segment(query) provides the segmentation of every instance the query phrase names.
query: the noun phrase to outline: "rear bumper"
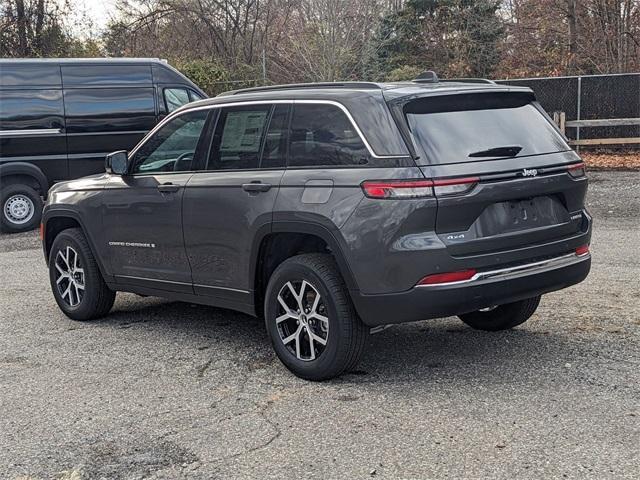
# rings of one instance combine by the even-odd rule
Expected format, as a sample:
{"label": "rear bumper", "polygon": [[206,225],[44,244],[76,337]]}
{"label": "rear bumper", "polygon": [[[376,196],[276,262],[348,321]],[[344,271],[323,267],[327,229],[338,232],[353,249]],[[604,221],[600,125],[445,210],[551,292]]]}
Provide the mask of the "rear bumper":
{"label": "rear bumper", "polygon": [[414,287],[408,291],[399,293],[378,295],[363,295],[352,291],[352,297],[357,311],[365,324],[371,326],[409,322],[466,313],[490,306],[509,303],[565,288],[578,283],[585,279],[590,270],[591,258],[590,254],[582,255],[568,254],[562,256],[527,264],[480,272],[471,279],[453,283]]}

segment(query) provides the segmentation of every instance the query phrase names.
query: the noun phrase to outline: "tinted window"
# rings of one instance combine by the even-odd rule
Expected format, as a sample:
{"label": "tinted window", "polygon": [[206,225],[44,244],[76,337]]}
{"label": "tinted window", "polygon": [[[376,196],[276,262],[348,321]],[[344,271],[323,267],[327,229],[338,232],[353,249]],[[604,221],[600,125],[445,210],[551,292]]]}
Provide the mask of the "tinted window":
{"label": "tinted window", "polygon": [[258,106],[225,108],[221,110],[214,134],[208,166],[208,170],[243,169],[253,169],[258,168],[263,138],[271,106]]}
{"label": "tinted window", "polygon": [[37,65],[31,64],[18,64],[0,63],[0,86],[4,87],[13,86],[21,87],[32,86],[40,86],[44,85],[51,86],[61,86],[60,67],[56,64],[41,64]]}
{"label": "tinted window", "polygon": [[502,93],[432,97],[413,101],[405,106],[405,113],[416,147],[420,164],[440,164],[479,161],[490,159],[541,154],[567,150],[568,146],[554,127],[531,102],[533,98],[528,94],[506,94]]}
{"label": "tinted window", "polygon": [[190,102],[189,94],[187,89],[181,88],[164,88],[164,94],[166,107],[168,112],[171,112],[184,105]]}
{"label": "tinted window", "polygon": [[204,97],[192,90],[189,90],[189,92],[190,100],[193,101],[199,100],[204,98]]}
{"label": "tinted window", "polygon": [[63,120],[64,112],[61,90],[9,90],[0,93],[0,130],[42,129],[63,128]]}
{"label": "tinted window", "polygon": [[286,166],[288,126],[289,128],[289,105],[277,105],[272,114],[264,144],[261,163],[261,168],[275,168]]}
{"label": "tinted window", "polygon": [[62,64],[62,78],[65,86],[74,85],[88,86],[97,85],[126,85],[139,86],[142,84],[152,84],[152,77],[150,65],[106,65],[86,64],[82,65],[66,66]]}
{"label": "tinted window", "polygon": [[140,148],[136,153],[134,159],[134,173],[149,173],[183,171],[192,171],[199,139],[205,123],[208,111],[201,110],[180,115],[167,123],[157,131]]}
{"label": "tinted window", "polygon": [[141,131],[150,130],[156,123],[154,93],[153,88],[126,88],[86,89],[66,89],[64,94],[67,119],[67,129],[68,133],[111,131]]}
{"label": "tinted window", "polygon": [[343,111],[336,106],[319,104],[295,105],[291,124],[289,160],[289,166],[334,166],[357,165],[367,163],[368,152],[360,137]]}

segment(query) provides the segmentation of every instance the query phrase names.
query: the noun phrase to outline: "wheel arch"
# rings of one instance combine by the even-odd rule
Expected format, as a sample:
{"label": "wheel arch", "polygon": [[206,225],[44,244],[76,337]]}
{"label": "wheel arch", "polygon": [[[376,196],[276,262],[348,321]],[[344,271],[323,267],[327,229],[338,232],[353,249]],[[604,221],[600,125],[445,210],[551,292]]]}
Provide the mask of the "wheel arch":
{"label": "wheel arch", "polygon": [[80,228],[88,242],[90,248],[102,275],[106,282],[112,281],[111,277],[107,272],[104,265],[103,260],[98,254],[92,237],[86,229],[78,212],[68,209],[55,209],[51,210],[46,210],[42,219],[42,228],[41,233],[45,260],[48,264],[51,248],[57,235],[63,231],[70,228]]}
{"label": "wheel arch", "polygon": [[4,179],[8,177],[13,177],[22,178],[27,177],[33,181],[32,187],[36,187],[39,192],[43,197],[47,196],[49,185],[48,180],[40,168],[32,164],[24,162],[10,162],[0,165],[0,179]]}
{"label": "wheel arch", "polygon": [[[349,290],[358,290],[357,283],[344,254],[344,250],[338,238],[339,232],[334,232],[328,227],[319,223],[299,221],[278,221],[259,229],[253,243],[250,260],[250,268],[249,277],[253,283],[254,304],[257,315],[262,314],[263,294],[271,272],[285,259],[299,253],[322,252],[322,248],[333,256],[336,261],[339,270]],[[297,245],[287,252],[281,252],[277,262],[265,269],[266,257],[271,246],[270,241],[281,236],[286,236],[290,239],[297,239],[301,242],[311,242],[310,249],[303,249],[295,253]],[[269,272],[266,279],[264,272]]]}

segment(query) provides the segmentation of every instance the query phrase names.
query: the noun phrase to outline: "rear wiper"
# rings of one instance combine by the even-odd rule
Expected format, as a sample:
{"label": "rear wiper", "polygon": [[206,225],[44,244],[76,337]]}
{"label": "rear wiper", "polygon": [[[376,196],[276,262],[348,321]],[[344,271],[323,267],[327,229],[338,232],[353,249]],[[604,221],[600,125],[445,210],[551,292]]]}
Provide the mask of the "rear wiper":
{"label": "rear wiper", "polygon": [[491,157],[496,156],[511,157],[515,157],[521,151],[523,147],[519,146],[501,146],[471,153],[467,156],[472,157]]}

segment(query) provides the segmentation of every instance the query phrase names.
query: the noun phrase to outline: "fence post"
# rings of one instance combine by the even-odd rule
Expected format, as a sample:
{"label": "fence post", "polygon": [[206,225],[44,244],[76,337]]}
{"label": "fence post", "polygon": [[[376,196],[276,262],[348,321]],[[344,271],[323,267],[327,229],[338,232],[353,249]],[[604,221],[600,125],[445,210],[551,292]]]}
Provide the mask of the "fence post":
{"label": "fence post", "polygon": [[[582,76],[578,76],[577,81],[577,116],[576,120],[579,121],[581,120],[581,90]],[[576,140],[579,141],[580,139],[580,128],[578,125],[576,128]],[[580,145],[576,145],[576,151],[579,152],[580,150]]]}
{"label": "fence post", "polygon": [[554,111],[553,114],[553,119],[556,124],[563,135],[566,137],[566,131],[565,133],[566,125],[566,115],[564,111]]}

